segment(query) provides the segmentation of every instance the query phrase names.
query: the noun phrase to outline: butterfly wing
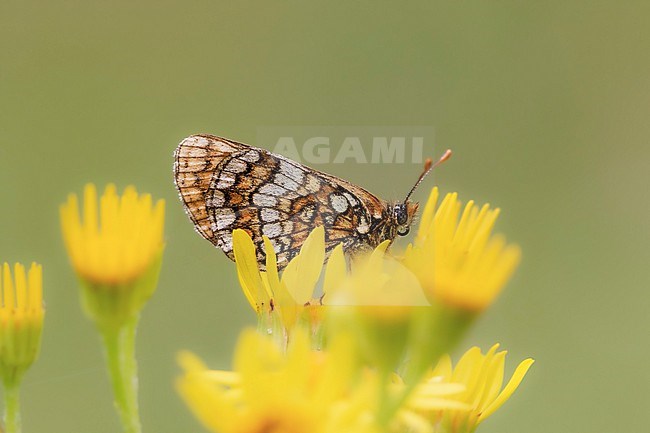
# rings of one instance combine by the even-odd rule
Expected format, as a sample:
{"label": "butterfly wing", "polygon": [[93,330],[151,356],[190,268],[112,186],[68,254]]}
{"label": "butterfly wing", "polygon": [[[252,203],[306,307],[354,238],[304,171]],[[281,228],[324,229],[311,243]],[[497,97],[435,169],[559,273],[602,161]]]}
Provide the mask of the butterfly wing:
{"label": "butterfly wing", "polygon": [[323,226],[325,230],[326,256],[339,242],[347,252],[377,246],[376,229],[386,220],[386,203],[361,188],[343,180],[310,168],[265,150],[210,135],[194,135],[183,140],[176,150],[174,170],[176,184],[185,208],[197,231],[234,260],[232,248],[232,231],[239,228],[248,232],[254,242],[259,266],[264,270],[265,256],[262,234],[270,239],[277,255],[279,268],[283,268],[299,251],[309,233],[317,226]]}

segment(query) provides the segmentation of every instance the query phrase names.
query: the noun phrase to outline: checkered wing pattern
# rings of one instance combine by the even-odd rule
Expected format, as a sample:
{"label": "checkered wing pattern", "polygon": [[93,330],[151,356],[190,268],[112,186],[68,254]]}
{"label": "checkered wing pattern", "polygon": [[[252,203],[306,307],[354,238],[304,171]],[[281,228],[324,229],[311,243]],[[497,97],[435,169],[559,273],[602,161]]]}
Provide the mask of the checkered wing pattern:
{"label": "checkered wing pattern", "polygon": [[374,247],[387,238],[394,239],[395,233],[386,223],[390,221],[388,204],[361,188],[336,177],[326,174],[265,150],[211,135],[194,135],[183,140],[176,149],[174,169],[175,181],[187,214],[200,234],[222,250],[230,258],[234,260],[232,234],[233,229],[242,229],[248,232],[256,246],[257,259],[261,270],[265,265],[265,253],[262,235],[269,237],[277,255],[279,268],[283,268],[299,251],[310,231],[318,226],[324,226],[327,255],[340,242],[346,252],[350,253]]}

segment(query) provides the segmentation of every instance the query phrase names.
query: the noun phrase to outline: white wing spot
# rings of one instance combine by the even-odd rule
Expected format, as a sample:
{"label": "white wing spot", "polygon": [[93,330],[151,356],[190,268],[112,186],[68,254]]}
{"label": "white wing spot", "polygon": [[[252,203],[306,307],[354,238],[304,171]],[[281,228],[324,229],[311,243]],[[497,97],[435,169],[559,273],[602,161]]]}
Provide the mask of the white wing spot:
{"label": "white wing spot", "polygon": [[272,196],[260,193],[253,194],[253,203],[257,206],[264,208],[269,207],[275,207],[277,204],[277,199]]}
{"label": "white wing spot", "polygon": [[263,227],[263,234],[270,238],[274,238],[279,236],[282,232],[281,224],[279,223],[274,223],[270,224],[265,224]]}
{"label": "white wing spot", "polygon": [[223,236],[218,239],[218,245],[225,253],[232,251],[233,247],[232,242],[232,235],[228,234]]}
{"label": "white wing spot", "polygon": [[330,203],[331,205],[337,213],[344,213],[348,208],[348,202],[345,197],[339,194],[331,194],[329,198],[330,198]]}
{"label": "white wing spot", "polygon": [[346,192],[343,193],[343,194],[347,199],[351,206],[357,206],[359,202],[358,201],[354,196]]}
{"label": "white wing spot", "polygon": [[357,231],[361,234],[366,234],[368,233],[370,228],[367,219],[363,216],[361,216],[359,225],[357,227]]}
{"label": "white wing spot", "polygon": [[263,208],[261,212],[261,217],[262,221],[267,222],[272,222],[277,221],[280,217],[279,211],[278,211],[274,209]]}
{"label": "white wing spot", "polygon": [[280,171],[287,176],[299,184],[303,182],[304,178],[304,171],[298,167],[295,166],[285,161],[280,161]]}
{"label": "white wing spot", "polygon": [[215,211],[215,217],[216,221],[217,229],[218,230],[224,229],[228,227],[234,222],[236,218],[235,214],[233,210],[229,208],[216,208]]}
{"label": "white wing spot", "polygon": [[274,183],[283,187],[291,191],[295,191],[299,188],[299,184],[285,175],[281,173],[277,173],[279,174],[276,174],[274,179]]}
{"label": "white wing spot", "polygon": [[222,171],[219,176],[216,186],[217,189],[226,189],[230,187],[234,184],[235,180],[235,179],[234,175]]}
{"label": "white wing spot", "polygon": [[306,189],[311,193],[317,193],[320,189],[321,184],[319,180],[314,176],[308,176],[307,178]]}
{"label": "white wing spot", "polygon": [[233,159],[226,165],[225,170],[232,173],[240,173],[246,171],[247,167],[247,163],[238,159]]}
{"label": "white wing spot", "polygon": [[257,162],[260,158],[259,152],[258,152],[254,150],[250,150],[240,157],[242,159],[248,162],[253,163]]}
{"label": "white wing spot", "polygon": [[269,183],[266,183],[260,187],[259,192],[265,194],[276,196],[282,196],[286,191],[285,189],[277,185]]}
{"label": "white wing spot", "polygon": [[222,207],[225,202],[225,198],[224,193],[218,190],[214,190],[213,193],[212,197],[208,198],[206,205],[208,207]]}

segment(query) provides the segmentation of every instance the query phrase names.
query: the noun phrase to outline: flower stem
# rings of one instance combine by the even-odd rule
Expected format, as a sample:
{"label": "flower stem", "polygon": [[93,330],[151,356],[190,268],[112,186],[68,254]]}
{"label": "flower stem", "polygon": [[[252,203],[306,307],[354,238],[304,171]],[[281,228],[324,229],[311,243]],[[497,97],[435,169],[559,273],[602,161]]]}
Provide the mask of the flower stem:
{"label": "flower stem", "polygon": [[138,389],[137,366],[135,358],[135,336],[138,319],[134,318],[121,326],[108,328],[102,331],[110,377],[113,389],[116,407],[125,433],[141,433],[137,395]]}
{"label": "flower stem", "polygon": [[13,383],[5,383],[4,391],[5,405],[4,421],[6,433],[21,433],[20,407],[19,396],[20,380]]}

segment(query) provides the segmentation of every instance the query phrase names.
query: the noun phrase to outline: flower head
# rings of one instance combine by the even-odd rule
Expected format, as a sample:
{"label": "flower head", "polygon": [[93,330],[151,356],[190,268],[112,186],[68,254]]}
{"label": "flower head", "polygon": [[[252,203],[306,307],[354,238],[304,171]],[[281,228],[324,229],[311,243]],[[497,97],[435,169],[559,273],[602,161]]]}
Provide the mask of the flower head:
{"label": "flower head", "polygon": [[[325,228],[316,227],[280,275],[277,260],[271,240],[264,238],[266,272],[259,271],[255,247],[247,231],[233,231],[233,245],[239,280],[245,295],[260,317],[273,317],[283,326],[282,340],[250,331],[242,335],[235,359],[234,371],[209,371],[194,355],[182,354],[181,361],[186,373],[178,382],[179,391],[199,419],[214,433],[324,433],[344,431],[354,433],[432,432],[467,433],[498,408],[514,392],[533,360],[524,360],[502,392],[504,352],[496,353],[496,345],[486,356],[472,348],[453,370],[448,356],[440,357],[453,347],[476,314],[491,302],[516,266],[520,255],[517,247],[509,246],[498,236],[490,236],[497,213],[485,206],[480,212],[470,201],[459,221],[460,203],[450,194],[436,211],[437,188],[427,204],[417,238],[400,259],[387,254],[387,242],[347,263],[340,245],[333,250],[325,267]],[[305,316],[325,320],[324,335],[313,334],[313,326],[297,326]],[[403,366],[404,379],[394,373],[407,353],[411,362]],[[321,298],[314,300],[319,285],[324,290]],[[432,374],[425,375],[438,362]]]}
{"label": "flower head", "polygon": [[[380,393],[389,392],[394,397],[404,391],[405,385],[396,374],[386,390],[379,374],[375,369],[357,369],[352,340],[342,337],[336,338],[326,351],[311,350],[307,332],[299,329],[295,333],[285,353],[271,337],[248,330],[241,335],[236,352],[233,371],[211,371],[191,353],[182,353],[179,360],[184,370],[182,377],[177,380],[177,388],[188,406],[207,429],[215,433],[400,433],[406,431],[417,433],[431,433],[432,422],[416,407],[403,406],[383,425],[379,424]],[[426,390],[428,407],[434,407],[438,410],[469,410],[469,406],[452,398],[465,388],[457,384],[440,383],[430,385]]]}
{"label": "flower head", "polygon": [[12,279],[11,267],[5,262],[1,269],[0,290],[2,303],[0,307],[0,373],[5,384],[17,381],[25,370],[33,363],[39,353],[43,322],[45,312],[42,297],[42,266],[33,263],[26,274],[24,265],[15,264]]}
{"label": "flower head", "polygon": [[388,242],[384,242],[368,254],[355,257],[348,272],[344,271],[337,285],[326,288],[324,297],[328,334],[352,333],[358,343],[357,348],[365,360],[386,374],[395,370],[403,359],[409,341],[409,337],[417,322],[416,318],[423,311],[428,311],[431,306],[425,295],[417,278],[402,264],[387,253]]}
{"label": "flower head", "polygon": [[83,304],[88,315],[101,325],[118,326],[138,313],[155,289],[160,268],[163,248],[164,200],[158,200],[154,205],[150,194],[138,194],[135,188],[129,185],[120,197],[114,185],[109,184],[98,201],[96,189],[92,183],[85,186],[82,207],[84,216],[80,216],[77,195],[70,194],[67,202],[60,207],[62,232],[71,262],[81,281]]}
{"label": "flower head", "polygon": [[[464,354],[454,368],[448,355],[444,356],[423,383],[416,391],[409,403],[410,408],[428,417],[431,422],[442,425],[446,433],[469,433],[474,431],[479,424],[490,416],[506,402],[518,387],[534,361],[529,358],[520,363],[504,388],[503,386],[506,351],[497,352],[498,344],[492,347],[486,354],[482,354],[479,348],[473,347]],[[468,408],[457,410],[452,408],[442,411],[430,404],[431,400],[427,397],[430,387],[437,387],[442,383],[450,383],[463,385],[464,390],[450,397],[458,402],[464,404]]]}
{"label": "flower head", "polygon": [[278,432],[294,433],[355,432],[368,431],[354,428],[357,422],[363,428],[358,416],[365,409],[365,405],[350,397],[353,370],[343,345],[327,353],[312,351],[306,333],[296,332],[285,355],[272,339],[250,330],[242,334],[235,354],[234,371],[210,371],[194,356],[188,353],[181,354],[180,361],[185,371],[177,383],[179,391],[194,413],[210,431],[221,433],[255,433]]}
{"label": "flower head", "polygon": [[405,252],[404,264],[417,275],[425,291],[432,299],[462,309],[472,311],[481,311],[491,304],[515,270],[520,260],[520,249],[514,245],[507,245],[503,235],[492,235],[492,230],[500,209],[493,209],[487,204],[479,208],[471,201],[467,203],[461,213],[461,206],[456,193],[446,195],[438,207],[439,191],[434,187],[425,206],[415,241]]}
{"label": "flower head", "polygon": [[132,281],[142,275],[158,257],[163,249],[164,201],[159,199],[154,206],[150,194],[138,194],[135,188],[130,186],[125,189],[122,196],[118,196],[115,185],[109,184],[100,198],[98,207],[97,191],[93,184],[87,184],[84,191],[83,216],[80,217],[78,200],[76,194],[70,194],[67,202],[60,207],[61,222],[64,240],[73,266],[81,277],[95,283],[115,286]]}
{"label": "flower head", "polygon": [[[269,239],[264,237],[266,256],[266,273],[258,269],[254,245],[250,237],[245,231],[238,229],[233,231],[233,247],[240,284],[245,295],[254,310],[261,316],[267,313],[278,314],[284,329],[290,330],[305,313],[319,314],[311,308],[321,302],[313,297],[323,270],[323,263],[325,256],[324,227],[316,227],[309,235],[303,244],[299,253],[288,264],[280,276],[278,271],[276,254]],[[333,252],[324,274],[324,289],[335,286],[345,272],[345,261],[341,247],[337,247]]]}
{"label": "flower head", "polygon": [[[365,359],[383,372],[394,371],[408,352],[409,362],[405,377],[409,387],[418,382],[430,366],[438,361],[441,355],[451,351],[478,312],[487,307],[498,293],[516,267],[521,255],[517,246],[507,246],[501,236],[491,234],[498,212],[485,205],[480,211],[470,201],[460,217],[461,206],[456,194],[448,194],[437,210],[438,190],[434,188],[425,209],[416,239],[399,260],[387,253],[388,241],[379,245],[367,255],[355,255],[348,269],[341,245],[333,251],[325,268],[322,297],[314,304],[313,299],[316,286],[321,278],[325,255],[324,228],[315,228],[305,242],[299,254],[289,263],[281,276],[278,272],[275,253],[269,240],[265,238],[266,272],[259,272],[253,242],[244,230],[234,230],[233,243],[240,282],[252,306],[260,313],[264,304],[269,306],[270,317],[280,316],[285,331],[290,330],[306,310],[319,320],[324,317],[328,334],[342,332],[352,333],[358,341],[358,349]],[[276,331],[275,325],[266,328]]]}

